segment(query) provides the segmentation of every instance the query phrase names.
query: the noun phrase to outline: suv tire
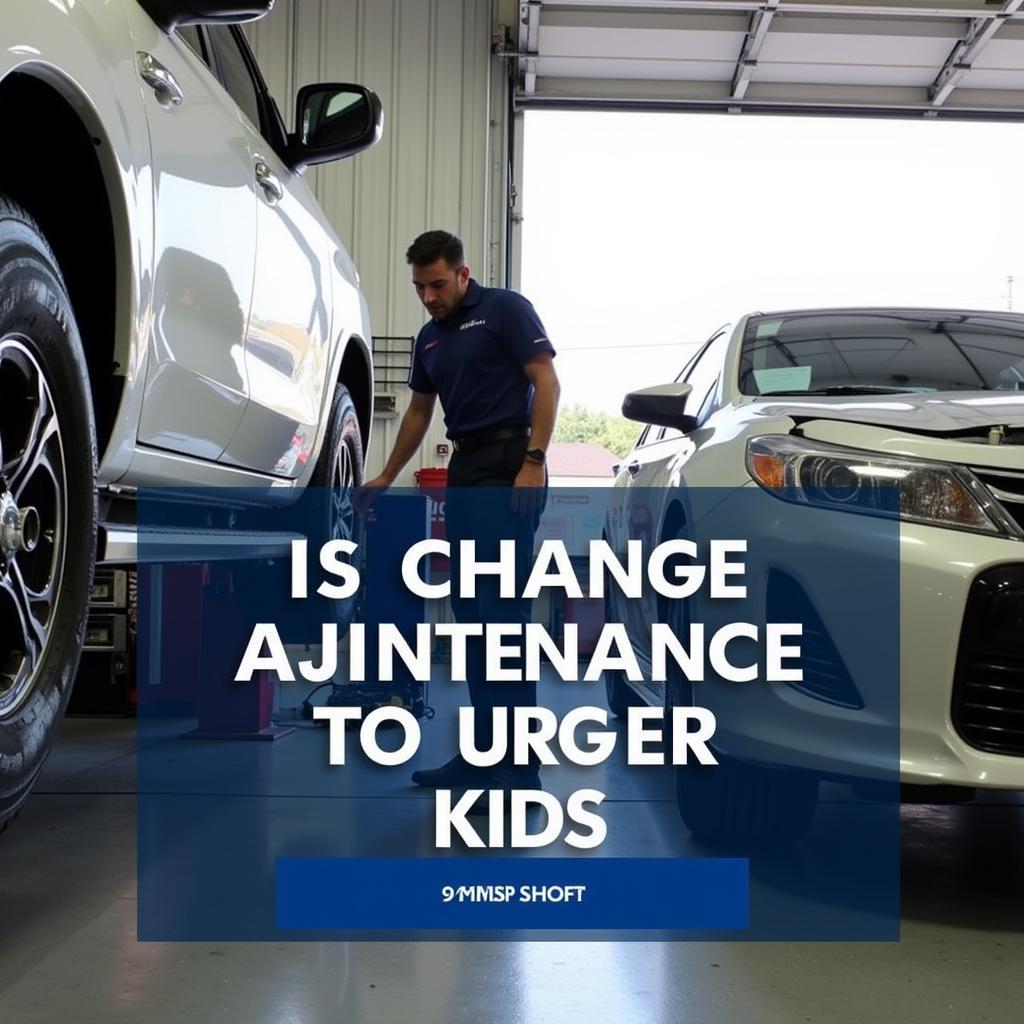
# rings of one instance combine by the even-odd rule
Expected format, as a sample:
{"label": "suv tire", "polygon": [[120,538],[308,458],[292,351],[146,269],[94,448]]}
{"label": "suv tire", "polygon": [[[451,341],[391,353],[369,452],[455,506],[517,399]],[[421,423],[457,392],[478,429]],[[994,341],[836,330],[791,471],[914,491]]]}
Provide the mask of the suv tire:
{"label": "suv tire", "polygon": [[85,358],[70,299],[53,252],[33,218],[17,204],[0,195],[0,832],[20,810],[46,759],[71,692],[84,639],[97,542],[96,434]]}
{"label": "suv tire", "polygon": [[[364,456],[361,433],[354,403],[347,388],[339,383],[336,387],[323,448],[309,484],[311,499],[319,504],[315,511],[316,519],[324,525],[326,539],[343,539],[355,541],[359,546],[354,558],[362,571],[365,554],[362,541],[362,518],[356,515],[353,502],[354,490],[364,483]],[[339,638],[345,635],[355,614],[357,597],[332,601],[333,619],[339,625]],[[311,552],[312,562],[316,566],[316,552]]]}
{"label": "suv tire", "polygon": [[[348,389],[340,382],[335,388],[322,449],[304,494],[294,507],[285,510],[251,515],[247,522],[257,529],[300,531],[308,537],[307,556],[308,580],[320,580],[319,548],[330,539],[350,539],[360,546],[352,559],[362,573],[365,556],[362,541],[362,519],[354,515],[353,492],[364,480],[364,453],[356,409]],[[329,599],[311,593],[309,599],[299,602],[283,600],[290,587],[290,563],[283,559],[239,561],[233,565],[235,595],[246,624],[272,619],[284,644],[320,644],[322,623],[337,623],[339,639],[345,636],[355,614],[359,594],[345,600]]]}

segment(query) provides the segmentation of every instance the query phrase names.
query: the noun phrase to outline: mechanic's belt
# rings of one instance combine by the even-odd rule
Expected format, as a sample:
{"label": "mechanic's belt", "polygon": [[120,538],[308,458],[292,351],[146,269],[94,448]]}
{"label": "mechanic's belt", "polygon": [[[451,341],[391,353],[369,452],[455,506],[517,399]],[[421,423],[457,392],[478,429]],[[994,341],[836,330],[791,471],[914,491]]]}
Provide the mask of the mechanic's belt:
{"label": "mechanic's belt", "polygon": [[531,433],[529,427],[521,426],[482,430],[451,439],[454,451],[458,453],[465,454],[475,451],[488,445],[503,440],[527,436]]}

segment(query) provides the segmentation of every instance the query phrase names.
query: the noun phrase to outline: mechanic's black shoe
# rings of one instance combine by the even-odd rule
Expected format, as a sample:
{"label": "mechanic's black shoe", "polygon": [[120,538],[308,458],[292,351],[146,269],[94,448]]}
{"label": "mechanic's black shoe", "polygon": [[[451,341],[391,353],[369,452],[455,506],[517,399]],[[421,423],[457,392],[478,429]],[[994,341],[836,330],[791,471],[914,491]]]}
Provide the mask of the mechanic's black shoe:
{"label": "mechanic's black shoe", "polygon": [[471,765],[460,754],[456,754],[453,758],[438,768],[417,770],[412,773],[411,780],[415,785],[431,788],[479,788],[488,786],[494,773],[494,768],[484,768]]}

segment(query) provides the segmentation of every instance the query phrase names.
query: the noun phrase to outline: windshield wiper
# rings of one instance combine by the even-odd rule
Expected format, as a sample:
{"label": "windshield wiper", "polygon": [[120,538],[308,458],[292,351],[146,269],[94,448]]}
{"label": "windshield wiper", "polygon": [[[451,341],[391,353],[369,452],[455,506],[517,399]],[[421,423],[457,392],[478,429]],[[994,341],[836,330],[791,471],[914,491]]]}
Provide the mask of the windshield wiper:
{"label": "windshield wiper", "polygon": [[761,393],[760,397],[812,395],[810,396],[849,395],[898,394],[916,393],[916,389],[907,387],[876,385],[833,385],[817,388],[770,391]]}

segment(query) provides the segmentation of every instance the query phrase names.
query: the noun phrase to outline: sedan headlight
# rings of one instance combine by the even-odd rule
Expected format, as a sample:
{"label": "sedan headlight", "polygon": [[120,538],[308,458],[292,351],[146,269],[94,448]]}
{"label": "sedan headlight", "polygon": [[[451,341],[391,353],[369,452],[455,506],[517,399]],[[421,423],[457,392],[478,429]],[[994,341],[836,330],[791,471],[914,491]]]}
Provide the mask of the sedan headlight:
{"label": "sedan headlight", "polygon": [[935,462],[888,457],[783,435],[754,437],[747,442],[747,469],[756,482],[784,501],[858,513],[885,516],[931,525],[1021,538],[1021,531],[990,496],[983,484],[967,468]]}

